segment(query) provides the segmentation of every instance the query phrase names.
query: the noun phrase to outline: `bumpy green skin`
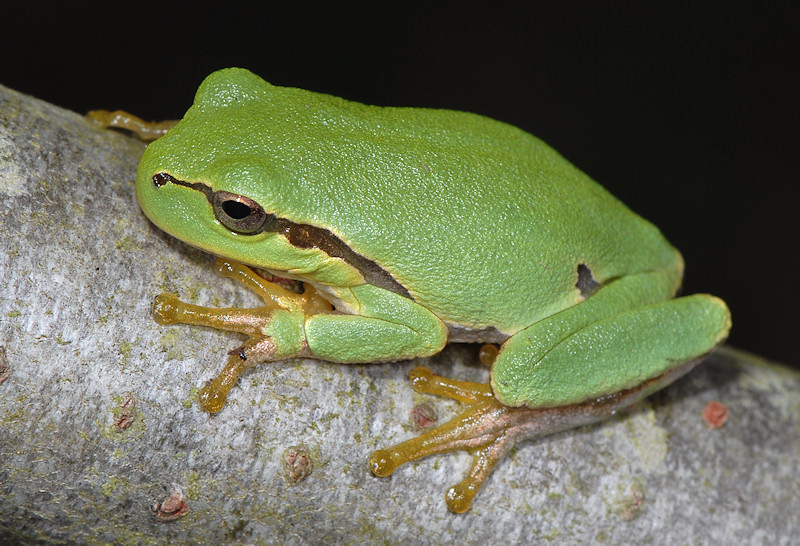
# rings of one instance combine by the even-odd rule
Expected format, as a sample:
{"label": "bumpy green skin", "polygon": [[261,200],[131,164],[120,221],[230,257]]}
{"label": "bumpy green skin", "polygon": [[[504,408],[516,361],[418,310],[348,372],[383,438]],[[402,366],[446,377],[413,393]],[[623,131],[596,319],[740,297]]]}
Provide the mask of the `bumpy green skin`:
{"label": "bumpy green skin", "polygon": [[[510,337],[493,369],[493,387],[498,398],[509,405],[552,406],[583,400],[629,387],[707,351],[725,337],[731,321],[722,301],[701,295],[696,306],[671,299],[680,284],[682,258],[653,225],[643,220],[541,141],[519,129],[481,116],[456,111],[369,106],[299,89],[274,87],[244,69],[226,69],[210,75],[199,88],[194,104],[176,127],[148,147],[138,170],[137,193],[144,212],[160,228],[206,251],[314,284],[347,316],[315,315],[304,319],[304,337],[316,357],[342,362],[386,361],[436,353],[447,341],[448,325],[480,330],[491,328]],[[413,300],[367,284],[355,268],[318,250],[295,248],[276,232],[242,236],[220,225],[203,193],[179,185],[153,186],[152,175],[163,172],[182,180],[249,197],[280,218],[328,229],[357,253],[377,263],[407,290]],[[601,288],[584,302],[577,285],[579,264],[586,265]],[[668,305],[662,316],[648,309]],[[665,323],[651,328],[655,316]]]}

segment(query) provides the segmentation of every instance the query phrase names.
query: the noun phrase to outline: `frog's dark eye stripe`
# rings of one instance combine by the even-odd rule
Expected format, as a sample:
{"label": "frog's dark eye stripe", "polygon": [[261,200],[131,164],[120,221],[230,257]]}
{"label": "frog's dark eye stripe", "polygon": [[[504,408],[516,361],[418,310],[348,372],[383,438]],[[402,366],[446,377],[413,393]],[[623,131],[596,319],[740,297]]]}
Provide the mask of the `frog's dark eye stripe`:
{"label": "frog's dark eye stripe", "polygon": [[332,257],[340,258],[360,271],[366,280],[372,285],[388,289],[405,297],[412,299],[407,289],[403,286],[375,262],[359,254],[352,249],[341,239],[327,229],[307,224],[300,224],[267,212],[254,200],[245,196],[223,191],[213,191],[210,186],[199,182],[182,181],[167,173],[163,172],[154,175],[152,180],[155,187],[159,188],[169,183],[189,188],[203,193],[212,207],[215,216],[220,223],[232,231],[242,235],[255,235],[264,231],[278,233],[287,239],[294,247],[318,249]]}
{"label": "frog's dark eye stripe", "polygon": [[188,182],[178,179],[167,173],[162,172],[154,175],[152,179],[155,187],[159,188],[169,183],[186,187],[203,193],[212,206],[216,218],[227,228],[241,234],[251,235],[263,231],[267,219],[275,216],[269,214],[257,203],[248,197],[223,191],[213,191],[208,185],[198,182]]}
{"label": "frog's dark eye stripe", "polygon": [[162,172],[154,175],[152,179],[155,187],[159,188],[166,185],[168,183],[179,185],[199,191],[204,194],[210,202],[213,193],[210,187],[202,183],[191,183],[180,180],[167,173]]}

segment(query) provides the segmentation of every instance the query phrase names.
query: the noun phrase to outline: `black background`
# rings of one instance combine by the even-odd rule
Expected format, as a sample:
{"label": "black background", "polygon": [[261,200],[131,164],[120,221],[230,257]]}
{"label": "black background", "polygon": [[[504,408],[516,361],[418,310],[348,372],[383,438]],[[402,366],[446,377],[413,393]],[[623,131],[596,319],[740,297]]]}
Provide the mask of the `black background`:
{"label": "black background", "polygon": [[798,365],[796,184],[798,180],[798,18],[788,5],[731,2],[625,2],[572,4],[528,2],[523,11],[488,2],[482,10],[458,4],[371,3],[373,11],[294,4],[294,8],[279,8],[277,3],[261,2],[258,8],[232,2],[183,4],[183,11],[170,11],[163,2],[152,10],[136,3],[110,8],[111,2],[89,8],[30,2],[23,8],[4,8],[0,63],[0,83],[81,113],[94,108],[122,108],[149,119],[178,119],[191,103],[196,87],[210,71],[229,66],[247,67],[274,84],[306,88],[372,104],[441,107],[478,112],[519,126],[544,139],[644,217],[654,222],[684,255],[687,266],[683,293],[711,292],[727,300],[735,318],[730,344],[788,364]]}

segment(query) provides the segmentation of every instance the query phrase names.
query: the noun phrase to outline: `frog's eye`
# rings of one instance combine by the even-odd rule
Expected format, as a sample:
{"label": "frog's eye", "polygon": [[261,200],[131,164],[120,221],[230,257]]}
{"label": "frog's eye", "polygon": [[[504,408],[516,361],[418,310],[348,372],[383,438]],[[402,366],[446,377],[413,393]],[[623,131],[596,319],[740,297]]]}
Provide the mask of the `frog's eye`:
{"label": "frog's eye", "polygon": [[265,211],[258,203],[247,197],[223,191],[215,191],[211,200],[214,213],[219,222],[229,229],[241,234],[255,234],[261,232],[269,215]]}

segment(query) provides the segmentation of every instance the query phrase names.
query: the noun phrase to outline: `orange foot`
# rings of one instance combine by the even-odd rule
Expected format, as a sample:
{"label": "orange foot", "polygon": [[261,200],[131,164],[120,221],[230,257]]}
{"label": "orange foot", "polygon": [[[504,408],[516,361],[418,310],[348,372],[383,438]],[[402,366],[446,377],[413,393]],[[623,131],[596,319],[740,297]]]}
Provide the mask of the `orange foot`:
{"label": "orange foot", "polygon": [[417,392],[442,395],[469,404],[468,408],[455,418],[422,435],[389,448],[374,451],[369,458],[370,469],[378,476],[386,477],[402,464],[433,454],[465,449],[473,454],[472,468],[464,480],[450,488],[446,495],[447,506],[452,512],[463,513],[469,508],[473,498],[496,466],[517,442],[534,439],[557,432],[603,420],[668,384],[691,369],[699,361],[693,361],[633,388],[579,404],[549,408],[509,407],[496,399],[489,384],[453,380],[433,374],[429,369],[420,367],[411,371],[410,378],[412,386]]}

